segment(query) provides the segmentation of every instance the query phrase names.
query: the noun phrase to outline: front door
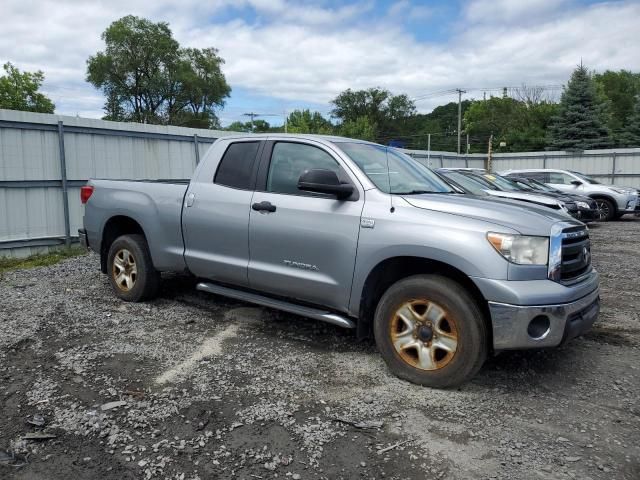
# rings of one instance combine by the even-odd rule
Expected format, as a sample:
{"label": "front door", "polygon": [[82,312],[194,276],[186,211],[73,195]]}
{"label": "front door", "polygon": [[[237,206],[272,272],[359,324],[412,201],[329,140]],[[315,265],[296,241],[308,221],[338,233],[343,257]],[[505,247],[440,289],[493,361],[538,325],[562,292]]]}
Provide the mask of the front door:
{"label": "front door", "polygon": [[[262,181],[259,176],[250,214],[249,231],[250,260],[249,265],[249,283],[251,288],[287,297],[340,309],[348,304],[354,268],[364,194],[356,179],[349,176],[333,153],[320,144],[285,141],[269,142],[265,148]],[[307,169],[330,169],[336,172],[341,181],[352,183],[356,188],[354,195],[347,200],[339,200],[333,196],[303,192],[297,188],[298,178]]]}

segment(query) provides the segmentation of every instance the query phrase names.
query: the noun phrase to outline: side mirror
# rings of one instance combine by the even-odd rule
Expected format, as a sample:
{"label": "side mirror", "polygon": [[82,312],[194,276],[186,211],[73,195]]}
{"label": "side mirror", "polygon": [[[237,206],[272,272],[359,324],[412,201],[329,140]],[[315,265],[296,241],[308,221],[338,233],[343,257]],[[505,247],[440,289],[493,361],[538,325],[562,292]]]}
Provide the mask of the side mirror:
{"label": "side mirror", "polygon": [[334,171],[325,169],[311,169],[303,172],[298,181],[298,189],[311,192],[334,195],[339,199],[345,199],[352,195],[354,187],[350,184],[346,183],[341,183],[337,175]]}
{"label": "side mirror", "polygon": [[582,183],[582,182],[578,180],[575,180],[571,181],[571,184],[577,187],[583,184]]}

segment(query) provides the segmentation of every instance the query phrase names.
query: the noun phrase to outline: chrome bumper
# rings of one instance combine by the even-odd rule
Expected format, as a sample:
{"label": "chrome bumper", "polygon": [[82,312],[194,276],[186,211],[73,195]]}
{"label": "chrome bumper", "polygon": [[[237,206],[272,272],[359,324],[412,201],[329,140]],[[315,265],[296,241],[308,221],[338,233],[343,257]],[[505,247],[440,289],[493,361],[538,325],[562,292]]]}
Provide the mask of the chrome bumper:
{"label": "chrome bumper", "polygon": [[539,348],[556,346],[588,331],[597,318],[600,306],[599,299],[599,288],[584,297],[571,303],[561,304],[533,306],[521,306],[492,302],[488,302],[492,321],[494,350]]}

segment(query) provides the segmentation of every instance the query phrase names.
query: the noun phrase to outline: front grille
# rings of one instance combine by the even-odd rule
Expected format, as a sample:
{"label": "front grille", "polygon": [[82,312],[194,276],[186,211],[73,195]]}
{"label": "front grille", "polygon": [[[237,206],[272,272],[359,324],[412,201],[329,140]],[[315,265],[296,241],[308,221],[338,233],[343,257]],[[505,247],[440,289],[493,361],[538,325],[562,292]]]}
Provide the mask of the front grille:
{"label": "front grille", "polygon": [[590,239],[586,227],[580,226],[564,229],[562,235],[562,254],[561,273],[560,277],[562,281],[570,281],[590,271],[591,265]]}

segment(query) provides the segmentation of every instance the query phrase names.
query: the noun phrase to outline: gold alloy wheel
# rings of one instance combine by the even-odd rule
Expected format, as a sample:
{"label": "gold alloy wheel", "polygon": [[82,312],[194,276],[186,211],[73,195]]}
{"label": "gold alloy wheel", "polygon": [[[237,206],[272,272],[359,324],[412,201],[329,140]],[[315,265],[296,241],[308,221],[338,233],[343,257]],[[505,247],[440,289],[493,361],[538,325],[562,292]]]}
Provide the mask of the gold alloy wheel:
{"label": "gold alloy wheel", "polygon": [[132,253],[128,250],[123,248],[119,250],[115,255],[113,263],[112,274],[115,283],[119,289],[126,292],[130,290],[134,287],[137,277],[137,267],[135,259]]}
{"label": "gold alloy wheel", "polygon": [[397,353],[403,361],[416,368],[429,371],[441,369],[449,363],[456,354],[458,342],[458,333],[455,320],[451,314],[434,302],[424,299],[406,301],[397,309],[391,322],[389,334],[392,342]]}

